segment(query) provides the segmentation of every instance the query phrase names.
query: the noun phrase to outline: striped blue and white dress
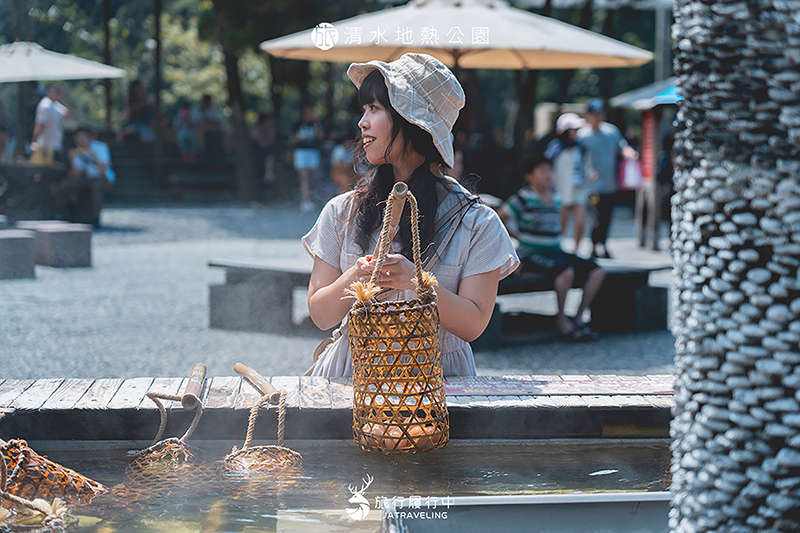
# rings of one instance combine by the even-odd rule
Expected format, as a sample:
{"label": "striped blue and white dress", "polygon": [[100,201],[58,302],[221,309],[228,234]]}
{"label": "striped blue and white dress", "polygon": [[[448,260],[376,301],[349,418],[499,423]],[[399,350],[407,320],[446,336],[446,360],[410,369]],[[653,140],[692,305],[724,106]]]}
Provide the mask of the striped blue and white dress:
{"label": "striped blue and white dress", "polygon": [[[519,262],[509,235],[496,213],[486,205],[474,204],[467,211],[445,249],[437,250],[441,255],[431,269],[439,284],[457,294],[461,279],[499,269],[501,279],[509,275],[517,268]],[[358,258],[365,255],[355,241],[356,227],[354,220],[355,203],[352,199],[352,192],[347,192],[331,199],[323,209],[315,225],[301,240],[307,252],[344,272],[355,264]],[[440,326],[439,337],[444,375],[471,376],[477,373],[470,344]],[[342,335],[322,353],[313,369],[313,375],[329,377],[352,376],[347,325],[341,329]],[[437,210],[437,218],[449,212],[469,194],[465,189],[452,180],[452,191],[443,198]],[[415,298],[413,291],[402,291],[388,299],[409,300]],[[375,248],[378,236],[378,230],[371,237],[369,251]],[[399,253],[400,243],[395,240],[389,253]],[[447,226],[443,226],[438,235],[447,233]]]}

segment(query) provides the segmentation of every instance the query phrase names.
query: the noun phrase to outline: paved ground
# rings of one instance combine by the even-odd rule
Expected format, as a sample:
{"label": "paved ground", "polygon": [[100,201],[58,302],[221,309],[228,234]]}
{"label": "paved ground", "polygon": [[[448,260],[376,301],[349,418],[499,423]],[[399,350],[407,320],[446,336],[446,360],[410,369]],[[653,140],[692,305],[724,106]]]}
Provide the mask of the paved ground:
{"label": "paved ground", "polygon": [[[108,207],[103,214],[104,228],[96,232],[93,239],[93,269],[59,269],[37,266],[35,280],[0,280],[0,378],[184,376],[194,362],[205,362],[211,375],[231,375],[234,362],[243,361],[267,375],[290,375],[303,373],[320,338],[212,330],[208,326],[208,285],[223,282],[223,272],[206,267],[209,257],[306,257],[298,238],[312,226],[317,214],[300,214],[294,206],[136,207]],[[606,335],[596,342],[581,344],[557,342],[511,347],[475,353],[479,374],[662,374],[672,372],[673,338],[667,330],[651,332]],[[629,210],[617,209],[610,248],[617,258],[651,264],[669,264],[668,253],[642,250],[634,244]],[[506,308],[528,309],[554,305],[552,294],[506,297],[500,303]],[[654,283],[669,286],[669,271],[654,276]]]}

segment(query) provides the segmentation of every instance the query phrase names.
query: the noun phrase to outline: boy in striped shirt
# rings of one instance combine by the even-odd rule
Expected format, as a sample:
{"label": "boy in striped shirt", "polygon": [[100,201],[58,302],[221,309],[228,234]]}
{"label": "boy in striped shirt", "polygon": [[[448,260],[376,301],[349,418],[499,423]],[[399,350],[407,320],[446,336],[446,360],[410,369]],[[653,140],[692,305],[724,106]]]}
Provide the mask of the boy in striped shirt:
{"label": "boy in striped shirt", "polygon": [[[557,298],[558,311],[556,325],[563,340],[582,341],[597,338],[597,334],[583,321],[583,316],[591,304],[605,278],[605,272],[596,263],[565,252],[561,248],[562,228],[560,222],[560,199],[552,191],[553,177],[551,161],[541,155],[529,155],[523,161],[523,172],[527,185],[511,196],[500,208],[498,213],[511,235],[520,241],[517,251],[521,264],[516,273],[533,272],[552,279]],[[583,286],[583,295],[575,317],[567,317],[564,310],[567,291],[576,286]]]}

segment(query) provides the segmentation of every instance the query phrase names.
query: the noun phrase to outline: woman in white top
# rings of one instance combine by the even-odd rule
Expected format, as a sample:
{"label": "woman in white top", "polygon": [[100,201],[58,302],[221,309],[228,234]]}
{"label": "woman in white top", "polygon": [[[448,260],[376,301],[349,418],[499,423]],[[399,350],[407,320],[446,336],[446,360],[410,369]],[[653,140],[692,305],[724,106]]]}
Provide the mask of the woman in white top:
{"label": "woman in white top", "polygon": [[570,216],[574,222],[574,254],[577,254],[586,224],[586,206],[588,199],[588,194],[584,187],[585,179],[585,163],[584,150],[577,138],[577,130],[585,124],[584,120],[574,113],[565,113],[558,118],[556,126],[557,137],[549,143],[544,155],[553,162],[554,187],[555,191],[561,199],[561,222],[562,236],[567,230]]}
{"label": "woman in white top", "polygon": [[[519,264],[511,240],[495,212],[477,201],[453,179],[444,175],[441,170],[454,164],[451,128],[464,104],[464,91],[449,69],[435,58],[424,54],[406,54],[392,63],[373,61],[349,66],[348,74],[358,88],[363,114],[360,120],[361,140],[356,151],[360,177],[355,189],[333,198],[323,209],[314,227],[302,240],[314,263],[309,287],[308,306],[312,320],[323,330],[342,324],[313,367],[312,374],[331,377],[352,375],[346,320],[353,299],[343,292],[355,281],[370,278],[374,264],[371,255],[382,223],[383,204],[395,182],[405,181],[419,203],[424,268],[436,275],[443,371],[445,375],[476,375],[476,369],[469,341],[476,339],[485,329],[492,314],[499,280],[513,272]],[[409,209],[406,205],[398,233],[377,282],[380,287],[393,289],[385,298],[404,300],[414,298]]]}

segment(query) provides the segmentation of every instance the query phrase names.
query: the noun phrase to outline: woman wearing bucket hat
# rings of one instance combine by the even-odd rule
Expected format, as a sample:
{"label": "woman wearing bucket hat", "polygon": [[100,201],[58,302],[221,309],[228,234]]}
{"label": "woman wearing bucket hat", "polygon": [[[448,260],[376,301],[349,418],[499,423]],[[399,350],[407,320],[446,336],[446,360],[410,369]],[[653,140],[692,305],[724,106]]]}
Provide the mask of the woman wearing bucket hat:
{"label": "woman wearing bucket hat", "polygon": [[[314,260],[307,301],[312,320],[323,330],[345,323],[352,300],[344,291],[355,281],[372,275],[372,255],[382,222],[383,204],[395,182],[404,181],[418,201],[424,270],[430,270],[437,278],[437,301],[440,317],[440,344],[444,375],[476,375],[476,369],[469,341],[476,339],[489,323],[495,302],[498,281],[514,271],[519,263],[508,234],[494,211],[481,203],[443,170],[453,166],[454,156],[451,130],[464,103],[464,92],[454,75],[444,64],[429,55],[409,53],[390,63],[378,61],[351,64],[347,74],[358,88],[363,114],[358,123],[362,138],[355,153],[360,177],[355,189],[333,198],[323,209],[314,227],[303,238],[303,245]],[[384,299],[406,300],[414,298],[414,267],[411,261],[411,231],[407,206],[388,257],[377,281],[385,290]],[[331,377],[352,375],[346,327],[339,327],[324,350],[317,354],[311,374]]]}

